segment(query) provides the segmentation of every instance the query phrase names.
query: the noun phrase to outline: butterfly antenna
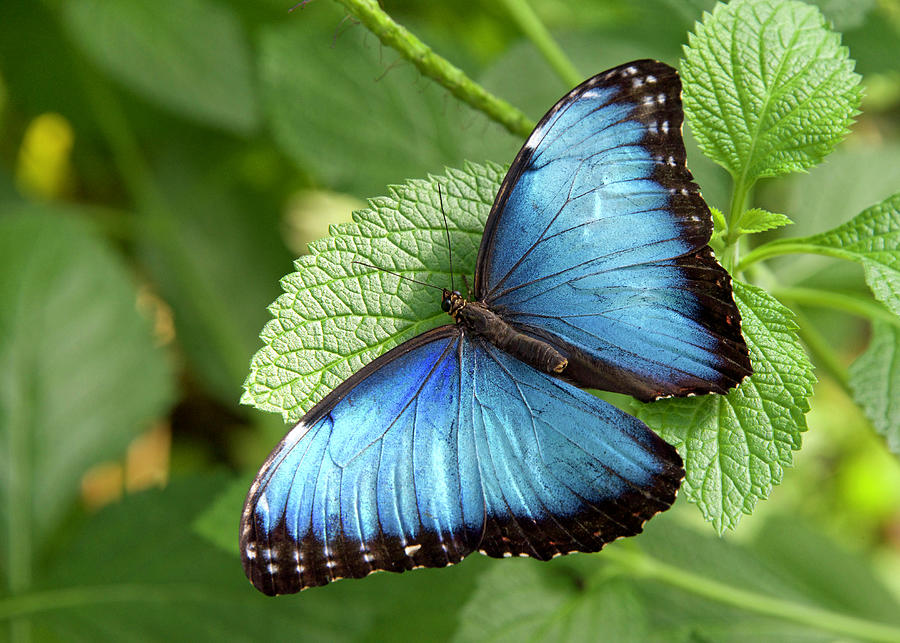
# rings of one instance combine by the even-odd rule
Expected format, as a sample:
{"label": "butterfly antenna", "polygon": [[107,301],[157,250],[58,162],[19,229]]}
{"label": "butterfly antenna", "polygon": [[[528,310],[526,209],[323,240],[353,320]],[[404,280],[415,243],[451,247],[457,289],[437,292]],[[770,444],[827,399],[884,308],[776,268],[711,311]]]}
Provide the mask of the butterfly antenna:
{"label": "butterfly antenna", "polygon": [[386,269],[364,262],[355,260],[350,263],[364,266],[396,276],[401,279],[407,280],[417,284],[440,290],[444,290],[443,289],[432,284],[425,283]]}
{"label": "butterfly antenna", "polygon": [[437,184],[441,211],[445,226],[445,231],[447,239],[450,273],[451,287],[451,291],[455,291],[453,280],[452,252],[448,225],[446,216],[444,210],[441,188],[440,184]]}

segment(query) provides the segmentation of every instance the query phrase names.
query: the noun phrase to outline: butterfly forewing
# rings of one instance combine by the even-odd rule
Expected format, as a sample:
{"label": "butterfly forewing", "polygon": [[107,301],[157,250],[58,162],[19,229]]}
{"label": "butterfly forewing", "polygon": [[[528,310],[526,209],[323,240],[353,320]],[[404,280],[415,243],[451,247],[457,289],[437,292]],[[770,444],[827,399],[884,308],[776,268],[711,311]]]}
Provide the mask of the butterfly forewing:
{"label": "butterfly forewing", "polygon": [[547,113],[515,159],[500,190],[488,220],[477,263],[475,294],[516,327],[553,345],[570,360],[563,376],[581,385],[630,394],[644,400],[670,395],[726,391],[750,373],[748,352],[740,332],[740,316],[733,301],[730,280],[707,246],[713,228],[710,213],[685,165],[680,81],[674,69],[655,60],[631,62],[593,77],[568,94]]}

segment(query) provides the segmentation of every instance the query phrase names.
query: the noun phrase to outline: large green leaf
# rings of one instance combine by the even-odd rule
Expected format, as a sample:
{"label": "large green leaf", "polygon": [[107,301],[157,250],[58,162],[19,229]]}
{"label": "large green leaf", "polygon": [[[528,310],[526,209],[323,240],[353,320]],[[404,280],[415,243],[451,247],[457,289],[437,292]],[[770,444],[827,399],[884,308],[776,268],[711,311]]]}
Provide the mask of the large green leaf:
{"label": "large green leaf", "polygon": [[190,118],[238,132],[249,132],[256,128],[259,118],[251,64],[245,35],[237,18],[225,4],[206,0],[156,0],[151,3],[141,0],[68,0],[60,8],[72,39],[96,64],[126,86],[158,104]]}
{"label": "large green leaf", "polygon": [[[355,223],[336,226],[332,236],[310,245],[311,254],[296,261],[297,271],[281,280],[285,293],[269,307],[273,318],[260,334],[265,344],[253,359],[242,401],[268,411],[280,412],[286,421],[295,421],[348,376],[388,349],[448,320],[439,307],[439,297],[429,289],[375,269],[351,264],[357,259],[442,288],[450,284],[446,239],[435,185],[441,183],[451,233],[456,273],[471,274],[484,220],[502,173],[500,167],[469,165],[465,169],[426,181],[414,181],[395,189],[391,197],[374,199],[370,210],[354,213]],[[739,283],[735,287],[756,374],[730,395],[664,401],[643,407],[640,416],[665,437],[682,448],[687,468],[686,491],[718,529],[730,528],[781,480],[783,468],[791,463],[791,451],[799,448],[813,380],[810,364],[798,342],[790,312],[762,291]]]}
{"label": "large green leaf", "polygon": [[652,428],[677,447],[685,461],[686,477],[682,490],[689,500],[698,504],[703,514],[719,531],[736,526],[742,514],[751,512],[758,501],[768,496],[773,486],[781,482],[784,468],[792,463],[792,451],[800,449],[802,432],[806,430],[805,416],[815,380],[810,363],[799,341],[791,312],[762,290],[739,282],[734,282],[735,299],[742,316],[742,331],[750,349],[753,375],[726,395],[710,395],[698,398],[668,399],[640,406],[638,416]]}
{"label": "large green leaf", "polygon": [[475,591],[461,614],[455,641],[571,641],[576,642],[597,640],[643,642],[648,638],[647,607],[636,594],[634,585],[630,580],[608,576],[582,578],[564,565],[541,565],[533,561],[512,560],[494,563],[487,573],[483,574]]}
{"label": "large green leaf", "polygon": [[806,169],[820,162],[848,132],[861,98],[860,76],[855,73],[846,48],[840,46],[840,36],[827,28],[825,19],[816,7],[794,0],[736,0],[727,4],[718,4],[710,15],[706,13],[689,40],[681,66],[684,83],[684,104],[688,119],[703,152],[728,170],[742,186],[750,186],[757,179]]}
{"label": "large green leaf", "polygon": [[326,593],[306,593],[300,598],[271,599],[257,592],[245,578],[238,558],[222,552],[191,531],[191,523],[227,480],[222,475],[179,480],[166,489],[133,495],[83,522],[43,568],[34,591],[0,602],[0,616],[30,616],[36,632],[44,639],[75,641],[229,641],[290,640],[333,641],[358,640],[372,622],[373,610],[361,600],[343,603]]}
{"label": "large green leaf", "polygon": [[868,348],[851,366],[849,373],[853,395],[877,430],[885,439],[889,449],[900,457],[900,319],[897,325],[892,325],[881,322],[874,323],[871,342]]}
{"label": "large green leaf", "polygon": [[189,143],[163,153],[156,166],[155,177],[168,207],[141,212],[137,219],[137,251],[165,299],[173,308],[177,337],[191,368],[205,389],[226,404],[234,404],[239,395],[249,356],[254,350],[259,329],[266,319],[265,306],[278,292],[276,281],[290,265],[291,257],[277,233],[280,221],[277,201],[268,199],[265,193],[247,189],[233,180],[235,162],[221,159],[215,149],[199,153]]}
{"label": "large green leaf", "polygon": [[28,565],[29,552],[39,553],[46,537],[70,509],[78,493],[80,478],[91,465],[121,455],[129,441],[165,411],[172,396],[172,372],[163,354],[155,345],[150,322],[136,310],[137,291],[124,265],[94,233],[76,218],[36,207],[0,218],[0,360],[0,472],[0,489],[3,499],[0,518],[4,556],[24,556],[26,560],[13,562]]}
{"label": "large green leaf", "polygon": [[900,623],[898,604],[866,556],[847,550],[825,535],[822,526],[811,524],[797,515],[771,517],[760,524],[750,539],[717,538],[679,525],[667,516],[650,522],[645,533],[633,542],[647,558],[627,561],[634,565],[642,598],[650,608],[652,631],[660,633],[659,640],[714,641],[775,641],[896,640]]}
{"label": "large green leaf", "polygon": [[612,545],[599,554],[566,556],[546,563],[516,559],[491,562],[460,616],[456,640],[579,641],[591,640],[684,641],[832,641],[838,637],[887,641],[897,637],[900,609],[865,557],[844,550],[798,517],[771,519],[763,524],[757,537],[741,545],[678,525],[677,509],[650,522],[644,534]]}
{"label": "large green leaf", "polygon": [[452,321],[440,308],[439,293],[376,269],[351,264],[356,259],[438,287],[450,286],[447,240],[436,187],[441,184],[458,288],[461,274],[472,275],[485,219],[504,171],[499,166],[468,164],[464,170],[449,170],[446,176],[411,182],[393,188],[391,196],[372,199],[370,209],[354,213],[354,223],[335,226],[332,236],[310,244],[310,254],[296,260],[297,271],[281,279],[285,293],[268,308],[273,317],[260,334],[265,345],[253,358],[242,401],[268,411],[281,412],[286,422],[295,420],[357,369],[387,350],[433,327]]}

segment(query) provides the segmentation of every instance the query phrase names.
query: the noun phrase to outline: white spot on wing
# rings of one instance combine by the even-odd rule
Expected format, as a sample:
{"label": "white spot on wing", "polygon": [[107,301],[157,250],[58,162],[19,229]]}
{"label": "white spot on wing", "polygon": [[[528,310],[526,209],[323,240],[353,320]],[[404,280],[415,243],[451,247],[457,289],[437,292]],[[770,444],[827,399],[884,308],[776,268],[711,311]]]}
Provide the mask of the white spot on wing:
{"label": "white spot on wing", "polygon": [[543,138],[546,132],[546,123],[534,129],[523,147],[529,150],[534,150]]}
{"label": "white spot on wing", "polygon": [[421,544],[410,545],[405,547],[404,550],[407,556],[411,556],[416,553],[421,549]]}
{"label": "white spot on wing", "polygon": [[656,82],[658,82],[657,81],[656,77],[649,73],[646,77],[646,81],[648,84],[652,84]]}

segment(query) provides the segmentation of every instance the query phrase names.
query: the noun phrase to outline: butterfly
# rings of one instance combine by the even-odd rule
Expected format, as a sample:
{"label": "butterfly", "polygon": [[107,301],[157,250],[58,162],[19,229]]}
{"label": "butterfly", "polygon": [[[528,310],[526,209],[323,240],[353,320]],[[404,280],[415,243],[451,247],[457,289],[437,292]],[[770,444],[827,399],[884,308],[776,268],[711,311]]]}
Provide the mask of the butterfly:
{"label": "butterfly", "polygon": [[712,233],[711,214],[686,166],[680,80],[675,70],[662,62],[638,59],[596,75],[566,94],[540,121],[509,167],[488,217],[478,255],[471,301],[456,291],[443,289],[441,303],[449,322],[409,340],[364,366],[311,409],[272,451],[249,490],[241,519],[240,547],[245,575],[266,595],[286,594],[348,577],[454,564],[476,551],[495,557],[526,556],[544,560],[572,552],[594,552],[617,538],[638,534],[646,520],[671,506],[685,473],[678,452],[640,421],[579,387],[626,393],[645,402],[663,397],[727,392],[752,372],[729,277],[707,245]]}

